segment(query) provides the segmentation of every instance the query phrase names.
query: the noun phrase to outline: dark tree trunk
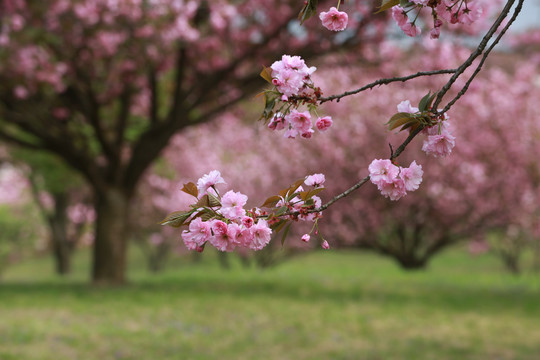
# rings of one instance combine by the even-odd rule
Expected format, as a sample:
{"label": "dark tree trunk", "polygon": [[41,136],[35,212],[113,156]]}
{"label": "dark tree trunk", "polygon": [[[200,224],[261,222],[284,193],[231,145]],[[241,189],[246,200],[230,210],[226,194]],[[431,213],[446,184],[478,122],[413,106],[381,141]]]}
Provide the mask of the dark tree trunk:
{"label": "dark tree trunk", "polygon": [[127,192],[115,187],[110,187],[101,191],[96,191],[95,198],[96,221],[95,228],[95,240],[93,256],[93,260],[92,279],[95,284],[109,284],[116,285],[125,283],[126,279],[125,275],[126,269],[127,247],[127,242],[129,234],[128,217],[129,208],[131,197]]}
{"label": "dark tree trunk", "polygon": [[502,257],[505,266],[507,270],[511,273],[515,275],[519,275],[521,272],[519,257],[519,255],[511,254],[503,254]]}
{"label": "dark tree trunk", "polygon": [[68,197],[66,193],[54,193],[54,212],[48,219],[50,227],[51,233],[53,251],[55,262],[55,268],[58,275],[65,275],[69,273],[71,269],[71,246],[68,239],[67,230],[68,222],[67,215]]}

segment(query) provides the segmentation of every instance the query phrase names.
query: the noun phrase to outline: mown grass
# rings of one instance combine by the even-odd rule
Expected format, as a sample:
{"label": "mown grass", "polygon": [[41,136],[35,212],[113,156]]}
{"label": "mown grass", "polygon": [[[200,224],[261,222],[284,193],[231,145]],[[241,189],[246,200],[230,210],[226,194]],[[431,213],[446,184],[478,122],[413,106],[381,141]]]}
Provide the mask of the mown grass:
{"label": "mown grass", "polygon": [[245,269],[235,263],[230,271],[221,270],[211,252],[198,264],[182,258],[158,275],[148,275],[141,260],[136,257],[132,264],[130,285],[120,288],[96,288],[86,284],[87,261],[78,258],[74,275],[67,279],[58,280],[50,272],[51,265],[45,260],[20,265],[9,270],[0,286],[0,359],[262,359],[540,359],[540,277],[532,275],[517,277],[504,273],[496,260],[487,255],[473,258],[459,251],[451,251],[435,259],[428,271],[405,273],[389,261],[370,254],[354,252],[343,253],[330,251],[310,254],[267,270]]}

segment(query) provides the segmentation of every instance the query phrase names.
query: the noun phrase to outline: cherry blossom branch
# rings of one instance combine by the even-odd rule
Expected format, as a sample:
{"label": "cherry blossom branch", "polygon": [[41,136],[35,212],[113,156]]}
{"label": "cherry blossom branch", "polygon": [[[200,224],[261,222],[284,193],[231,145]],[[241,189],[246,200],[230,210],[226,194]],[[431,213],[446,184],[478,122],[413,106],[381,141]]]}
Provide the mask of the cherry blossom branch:
{"label": "cherry blossom branch", "polygon": [[407,76],[387,78],[379,79],[360,88],[339,94],[326,97],[322,97],[318,99],[320,104],[329,101],[337,100],[339,102],[343,97],[354,95],[381,85],[387,85],[394,82],[405,82],[412,79],[425,76],[429,76],[445,74],[454,74],[459,69],[440,69],[442,70],[428,71],[423,71],[412,74]]}
{"label": "cherry blossom branch", "polygon": [[[484,51],[488,43],[496,32],[499,27],[507,16],[515,2],[515,0],[508,0],[508,1],[502,11],[489,30],[483,38],[476,49],[472,52],[468,59],[462,64],[448,81],[441,89],[438,93],[436,98],[431,109],[437,109],[437,107],[441,102],[443,97],[450,89],[455,82],[472,64]],[[516,17],[521,9],[519,5],[514,14]],[[503,35],[506,30],[504,30],[498,38],[499,39]],[[509,26],[512,22],[511,20],[507,26]],[[520,0],[521,4],[525,0]],[[445,107],[445,111],[450,108]],[[495,42],[492,46],[493,46],[497,43]]]}
{"label": "cherry blossom branch", "polygon": [[497,45],[506,32],[515,20],[521,11],[524,0],[519,0],[517,5],[511,18],[488,49],[485,52],[479,64],[476,68],[474,72],[463,87],[458,93],[444,108],[441,113],[447,112],[457,101],[462,96],[466,93],[469,87],[473,80],[476,76],[481,70],[484,64],[493,48]]}
{"label": "cherry blossom branch", "polygon": [[326,209],[339,200],[347,196],[353,192],[358,189],[367,182],[369,181],[370,177],[369,175],[360,180],[359,182],[355,184],[351,187],[343,192],[337,195],[329,201],[321,206],[321,207],[317,209],[309,210],[308,212],[312,213],[316,212],[320,212]]}
{"label": "cherry blossom branch", "polygon": [[[370,180],[369,174],[351,187],[339,194],[335,196],[330,200],[326,203],[315,209],[305,210],[305,213],[316,213],[321,212],[325,210],[341,199],[349,195],[361,187]],[[390,161],[396,159],[405,149],[410,143],[424,128],[421,124],[413,131],[409,135],[397,149],[393,151],[390,157]],[[290,211],[282,214],[281,216],[293,216],[301,214],[297,211]]]}
{"label": "cherry blossom branch", "polygon": [[[523,0],[519,0],[512,17],[485,52],[486,46],[509,13],[516,0],[509,0],[499,16],[490,29],[486,34],[476,49],[463,64],[456,69],[450,69],[417,73],[410,76],[381,79],[355,90],[345,92],[341,94],[325,97],[318,99],[319,103],[321,104],[327,101],[339,100],[344,97],[356,94],[380,85],[384,85],[399,81],[403,82],[417,77],[444,74],[454,74],[438,93],[432,108],[436,109],[442,98],[449,90],[455,82],[472,64],[479,56],[483,54],[481,61],[462,89],[458,93],[445,107],[440,113],[444,113],[449,110],[454,103],[467,91],[471,83],[482,67],[493,48],[497,45],[508,29],[512,24],[522,9]],[[368,175],[348,189],[339,194],[323,205],[316,209],[308,210],[308,213],[323,211],[339,200],[347,196],[365,184],[371,177]],[[423,130],[424,126],[418,126],[396,150],[391,153],[390,160],[396,159],[405,149],[410,142]],[[291,212],[294,216],[297,212]]]}
{"label": "cherry blossom branch", "polygon": [[[370,178],[369,174],[351,187],[343,192],[337,195],[329,201],[317,209],[311,210],[307,212],[320,212],[326,209],[339,200],[347,196],[353,192],[358,189],[367,182]],[[396,159],[405,149],[412,140],[423,130],[423,126],[420,126],[413,131],[409,135],[397,149],[393,153],[390,158],[390,160]]]}

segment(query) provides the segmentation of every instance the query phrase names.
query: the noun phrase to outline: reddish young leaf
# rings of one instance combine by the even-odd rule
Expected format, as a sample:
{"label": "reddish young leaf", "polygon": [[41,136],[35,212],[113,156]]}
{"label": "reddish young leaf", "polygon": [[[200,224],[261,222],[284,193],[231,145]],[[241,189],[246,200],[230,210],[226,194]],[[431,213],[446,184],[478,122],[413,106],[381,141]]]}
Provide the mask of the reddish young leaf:
{"label": "reddish young leaf", "polygon": [[198,189],[196,185],[192,182],[190,182],[185,184],[181,190],[182,191],[197,198],[198,196]]}

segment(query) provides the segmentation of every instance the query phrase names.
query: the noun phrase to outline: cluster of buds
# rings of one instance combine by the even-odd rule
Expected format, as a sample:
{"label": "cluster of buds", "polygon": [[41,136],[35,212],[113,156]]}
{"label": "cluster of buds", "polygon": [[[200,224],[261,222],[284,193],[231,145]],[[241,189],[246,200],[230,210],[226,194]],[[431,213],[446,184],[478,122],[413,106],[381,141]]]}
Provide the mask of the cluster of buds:
{"label": "cluster of buds", "polygon": [[[314,126],[320,131],[326,131],[333,123],[332,119],[328,116],[312,118],[311,112],[317,113],[317,102],[321,95],[320,89],[314,86],[311,76],[316,69],[315,67],[308,67],[303,60],[298,56],[283,55],[281,60],[274,62],[270,68],[265,68],[260,75],[275,87],[264,92],[265,106],[262,117],[269,122],[268,127],[273,130],[285,130],[284,137],[289,138],[295,138],[299,137],[310,138],[314,132]],[[300,111],[299,108],[305,104],[307,111]]]}

